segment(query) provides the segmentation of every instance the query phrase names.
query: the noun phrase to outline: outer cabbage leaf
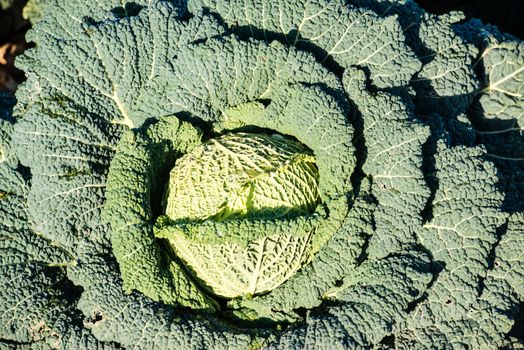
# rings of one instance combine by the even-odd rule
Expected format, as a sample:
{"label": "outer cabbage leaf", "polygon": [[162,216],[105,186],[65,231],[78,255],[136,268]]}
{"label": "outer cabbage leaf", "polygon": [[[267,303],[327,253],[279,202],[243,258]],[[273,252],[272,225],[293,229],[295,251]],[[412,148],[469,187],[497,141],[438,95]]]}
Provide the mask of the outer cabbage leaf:
{"label": "outer cabbage leaf", "polygon": [[[466,340],[472,347],[489,348],[495,347],[503,334],[490,332],[491,327],[483,324],[470,315],[475,308],[484,309],[482,298],[478,299],[478,292],[490,280],[486,277],[490,252],[497,243],[497,230],[505,221],[508,215],[500,210],[503,196],[496,187],[498,178],[493,164],[480,160],[484,152],[481,148],[449,147],[441,142],[435,155],[438,186],[432,205],[432,219],[424,225],[425,230],[419,231],[419,238],[435,258],[436,266],[442,268],[427,294],[427,298],[418,305],[407,320],[405,326],[399,327],[398,336],[398,346],[406,348],[423,348],[432,347],[459,348]],[[510,315],[506,322],[512,323]],[[478,335],[469,338],[469,333]]]}
{"label": "outer cabbage leaf", "polygon": [[437,112],[448,118],[454,118],[466,112],[478,90],[479,83],[474,70],[478,49],[465,38],[459,28],[465,16],[459,12],[453,12],[439,16],[433,15],[425,12],[412,0],[357,0],[356,5],[372,10],[381,16],[396,16],[403,30],[409,48],[414,51],[422,63],[422,68],[418,71],[410,82],[416,93],[416,97],[413,101],[419,113],[432,114]]}
{"label": "outer cabbage leaf", "polygon": [[258,2],[242,0],[228,1],[216,0],[210,1],[192,0],[187,3],[191,13],[203,7],[208,9],[213,13],[217,13],[230,29],[243,36],[254,37],[270,41],[275,39],[314,53],[318,61],[323,62],[335,61],[337,66],[344,68],[352,66],[362,66],[370,70],[372,82],[379,87],[389,87],[405,85],[416,71],[420,70],[420,63],[410,49],[405,45],[403,32],[395,17],[382,18],[372,12],[356,8],[344,1],[307,1],[290,3],[286,1],[262,1]]}
{"label": "outer cabbage leaf", "polygon": [[425,254],[414,251],[410,251],[392,255],[382,259],[367,261],[353,271],[345,278],[343,286],[337,291],[332,293],[332,297],[343,302],[338,307],[327,308],[322,315],[311,314],[306,320],[306,324],[294,327],[283,333],[280,338],[269,345],[269,349],[323,348],[336,349],[365,349],[380,342],[385,336],[391,333],[395,323],[401,321],[409,304],[418,298],[431,280],[431,274],[428,270],[429,261]]}
{"label": "outer cabbage leaf", "polygon": [[465,112],[471,103],[479,87],[479,83],[474,72],[475,59],[478,54],[477,48],[469,43],[456,33],[454,25],[465,18],[461,12],[453,12],[442,16],[425,15],[420,23],[419,36],[423,46],[422,52],[424,52],[427,61],[423,66],[421,70],[413,80],[413,84],[417,92],[417,106],[423,113],[438,113],[446,117],[453,118]]}
{"label": "outer cabbage leaf", "polygon": [[485,84],[480,99],[480,103],[485,113],[487,118],[496,118],[506,120],[514,120],[522,131],[524,127],[524,43],[515,40],[499,42],[492,38],[493,43],[484,50],[481,57],[485,72]]}
{"label": "outer cabbage leaf", "polygon": [[159,247],[153,236],[153,226],[154,222],[153,203],[161,197],[153,191],[153,183],[163,178],[175,155],[191,150],[200,142],[201,132],[187,123],[181,122],[175,117],[163,119],[152,127],[136,131],[129,130],[122,137],[119,143],[117,153],[112,162],[108,180],[107,199],[104,205],[105,220],[111,225],[111,240],[114,254],[119,263],[125,291],[129,293],[135,289],[140,291],[154,300],[200,308],[213,308],[213,303],[201,293],[177,262],[171,261]]}
{"label": "outer cabbage leaf", "polygon": [[524,255],[521,248],[524,241],[524,213],[515,213],[509,217],[506,231],[504,235],[497,244],[495,251],[495,259],[487,277],[490,283],[505,283],[507,288],[511,288],[521,301],[524,299]]}
{"label": "outer cabbage leaf", "polygon": [[[471,121],[478,136],[474,143],[486,145],[491,162],[494,161],[500,171],[507,196],[503,207],[510,212],[521,211],[524,195],[524,176],[522,156],[524,149],[522,134],[522,122],[523,108],[521,89],[522,44],[519,39],[502,33],[494,26],[485,24],[476,19],[470,19],[464,22],[464,15],[456,12],[439,16],[430,15],[421,10],[413,0],[357,0],[358,6],[371,9],[381,15],[397,15],[400,23],[404,30],[408,44],[423,62],[423,68],[412,81],[418,97],[413,100],[418,112],[430,115],[436,112],[448,119],[446,130],[460,137],[455,140],[458,144],[471,145],[470,141],[464,143],[462,130],[457,130],[457,124],[468,125],[462,116],[466,115]],[[449,124],[452,119],[461,122]]]}
{"label": "outer cabbage leaf", "polygon": [[[104,196],[106,170],[114,151],[114,145],[119,131],[117,127],[106,124],[95,115],[87,111],[71,101],[64,100],[60,102],[35,103],[16,124],[13,136],[13,145],[22,164],[31,168],[31,189],[28,196],[28,208],[33,224],[33,228],[47,238],[67,248],[73,256],[75,247],[80,242],[78,238],[93,231],[96,235],[99,215]],[[104,245],[104,237],[99,235],[98,239]]]}
{"label": "outer cabbage leaf", "polygon": [[483,144],[487,146],[490,158],[498,165],[504,177],[504,183],[507,194],[506,206],[510,212],[520,211],[524,210],[524,138],[524,44],[514,38],[502,37],[496,33],[487,35],[483,33],[477,37],[479,46],[484,49],[478,63],[484,70],[482,77],[483,87],[479,92],[479,105],[474,112],[474,122],[477,127],[477,133]]}
{"label": "outer cabbage leaf", "polygon": [[429,135],[429,129],[416,120],[411,109],[399,97],[383,92],[373,94],[366,91],[364,72],[355,69],[346,71],[343,80],[348,96],[359,106],[363,121],[361,137],[366,149],[363,171],[372,181],[372,193],[378,203],[373,215],[376,228],[368,249],[369,257],[385,256],[390,253],[402,250],[414,244],[416,235],[422,224],[421,214],[430,195],[422,170],[423,152],[422,146],[426,143]]}
{"label": "outer cabbage leaf", "polygon": [[488,271],[483,282],[477,300],[470,304],[467,310],[456,312],[447,309],[449,316],[430,326],[416,329],[404,330],[397,336],[399,349],[423,349],[429,347],[435,347],[449,349],[461,349],[465,347],[489,349],[512,348],[519,348],[519,342],[514,340],[509,345],[506,336],[513,325],[515,313],[524,299],[523,287],[524,261],[522,252],[520,248],[523,237],[523,222],[522,213],[510,216],[507,230],[495,249],[495,258],[493,264]]}
{"label": "outer cabbage leaf", "polygon": [[168,306],[154,301],[140,293],[132,293],[128,295],[122,293],[122,283],[117,264],[113,260],[109,259],[107,253],[99,253],[96,242],[87,242],[78,249],[78,265],[68,271],[68,275],[74,283],[82,284],[84,290],[78,304],[78,308],[86,315],[85,326],[102,342],[116,342],[121,346],[128,348],[176,348],[203,349],[209,348],[218,349],[246,349],[257,340],[256,330],[251,333],[235,329],[217,319],[211,315],[203,315]]}
{"label": "outer cabbage leaf", "polygon": [[216,38],[211,38],[203,42],[187,46],[178,51],[175,58],[170,62],[170,67],[154,81],[154,89],[160,90],[160,86],[165,86],[166,108],[190,114],[208,122],[224,121],[225,115],[229,109],[256,102],[273,101],[288,96],[288,85],[303,84],[323,87],[332,91],[336,94],[342,94],[341,84],[335,75],[316,61],[312,55],[283,45],[278,42],[267,43],[262,41],[242,41],[232,35]]}
{"label": "outer cabbage leaf", "polygon": [[10,115],[15,100],[7,94],[0,93],[0,147],[1,151],[0,168],[0,282],[3,287],[0,293],[0,346],[4,345],[4,340],[8,344],[22,344],[36,348],[57,348],[80,347],[88,349],[114,348],[112,343],[103,344],[94,338],[89,330],[83,329],[78,311],[74,310],[75,292],[65,275],[64,267],[74,264],[71,257],[55,242],[47,240],[31,228],[27,204],[30,186],[27,180],[27,173],[18,166],[18,160],[12,148],[11,138],[14,120]]}
{"label": "outer cabbage leaf", "polygon": [[[20,95],[26,96],[23,100],[24,105],[37,98],[49,99],[59,94],[77,102],[82,106],[89,106],[90,113],[96,113],[101,120],[130,127],[140,126],[147,117],[169,115],[177,111],[168,108],[164,96],[165,92],[170,90],[169,86],[151,86],[152,82],[181,47],[191,42],[222,33],[220,26],[208,16],[195,16],[190,22],[181,22],[179,8],[167,2],[156,1],[148,7],[140,10],[138,15],[108,18],[103,21],[86,20],[69,28],[61,23],[71,23],[70,19],[64,19],[72,14],[97,17],[99,7],[107,11],[112,8],[107,4],[97,4],[91,12],[84,10],[85,4],[78,1],[54,4],[48,8],[48,12],[53,14],[40,21],[32,32],[30,40],[47,43],[28,51],[19,64],[28,74],[28,81]],[[76,8],[72,11],[68,11],[72,3]],[[121,5],[120,1],[114,1],[115,5]],[[166,36],[177,40],[166,40]]]}

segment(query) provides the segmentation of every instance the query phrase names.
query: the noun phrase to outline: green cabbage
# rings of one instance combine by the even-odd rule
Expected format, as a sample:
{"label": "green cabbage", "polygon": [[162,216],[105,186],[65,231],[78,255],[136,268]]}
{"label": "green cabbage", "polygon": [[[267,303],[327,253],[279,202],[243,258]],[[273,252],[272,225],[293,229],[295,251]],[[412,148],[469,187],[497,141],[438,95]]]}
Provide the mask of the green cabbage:
{"label": "green cabbage", "polygon": [[42,17],[27,35],[37,45],[16,60],[27,76],[16,97],[0,94],[0,333],[0,348],[165,349],[493,349],[517,347],[521,341],[524,265],[522,250],[524,218],[523,110],[524,50],[521,40],[457,12],[441,15],[426,14],[412,0],[300,1],[207,0],[126,2],[111,0],[93,2],[45,0]]}

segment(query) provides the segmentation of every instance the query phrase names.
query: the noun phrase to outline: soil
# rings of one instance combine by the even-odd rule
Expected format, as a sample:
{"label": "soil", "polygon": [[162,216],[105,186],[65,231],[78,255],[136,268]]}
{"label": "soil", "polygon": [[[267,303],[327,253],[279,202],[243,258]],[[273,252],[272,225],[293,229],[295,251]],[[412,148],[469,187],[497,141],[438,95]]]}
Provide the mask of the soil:
{"label": "soil", "polygon": [[30,27],[30,23],[22,17],[22,11],[25,1],[15,1],[14,5],[9,9],[0,11],[0,90],[7,90],[15,93],[18,84],[25,79],[23,72],[15,68],[15,57],[23,52],[28,46],[25,40],[25,33]]}

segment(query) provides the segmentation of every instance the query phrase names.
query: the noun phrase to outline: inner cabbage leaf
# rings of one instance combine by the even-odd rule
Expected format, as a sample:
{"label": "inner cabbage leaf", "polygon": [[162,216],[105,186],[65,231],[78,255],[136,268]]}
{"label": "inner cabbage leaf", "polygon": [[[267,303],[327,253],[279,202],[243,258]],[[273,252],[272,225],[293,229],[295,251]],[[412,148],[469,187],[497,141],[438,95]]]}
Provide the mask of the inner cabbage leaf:
{"label": "inner cabbage leaf", "polygon": [[203,220],[211,218],[217,221],[240,217],[259,218],[274,218],[286,215],[299,215],[314,211],[319,200],[318,171],[312,154],[301,144],[288,140],[277,134],[273,135],[240,133],[227,135],[210,140],[179,159],[171,172],[166,197],[166,214],[173,220]]}

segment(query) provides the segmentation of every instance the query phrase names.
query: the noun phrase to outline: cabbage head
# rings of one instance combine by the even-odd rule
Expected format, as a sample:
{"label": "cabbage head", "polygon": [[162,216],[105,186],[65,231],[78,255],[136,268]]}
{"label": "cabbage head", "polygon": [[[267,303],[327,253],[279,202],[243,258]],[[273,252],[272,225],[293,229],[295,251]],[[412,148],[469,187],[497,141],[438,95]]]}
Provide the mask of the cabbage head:
{"label": "cabbage head", "polygon": [[42,0],[29,2],[39,13],[26,39],[36,44],[15,62],[28,76],[15,95],[0,94],[0,349],[452,349],[517,349],[523,345],[524,265],[524,41],[458,12],[437,15],[426,13],[412,0],[117,0],[79,1]]}
{"label": "cabbage head", "polygon": [[[214,294],[230,298],[264,293],[280,285],[304,265],[312,254],[311,240],[314,230],[303,220],[284,220],[313,213],[319,201],[318,174],[313,155],[304,147],[279,135],[272,135],[240,133],[226,135],[208,141],[177,160],[171,172],[165,195],[165,212],[168,218],[160,219],[163,223],[155,233],[157,237],[166,238],[177,256],[193,271]],[[285,229],[272,229],[285,224]],[[246,224],[243,220],[252,221]]]}

